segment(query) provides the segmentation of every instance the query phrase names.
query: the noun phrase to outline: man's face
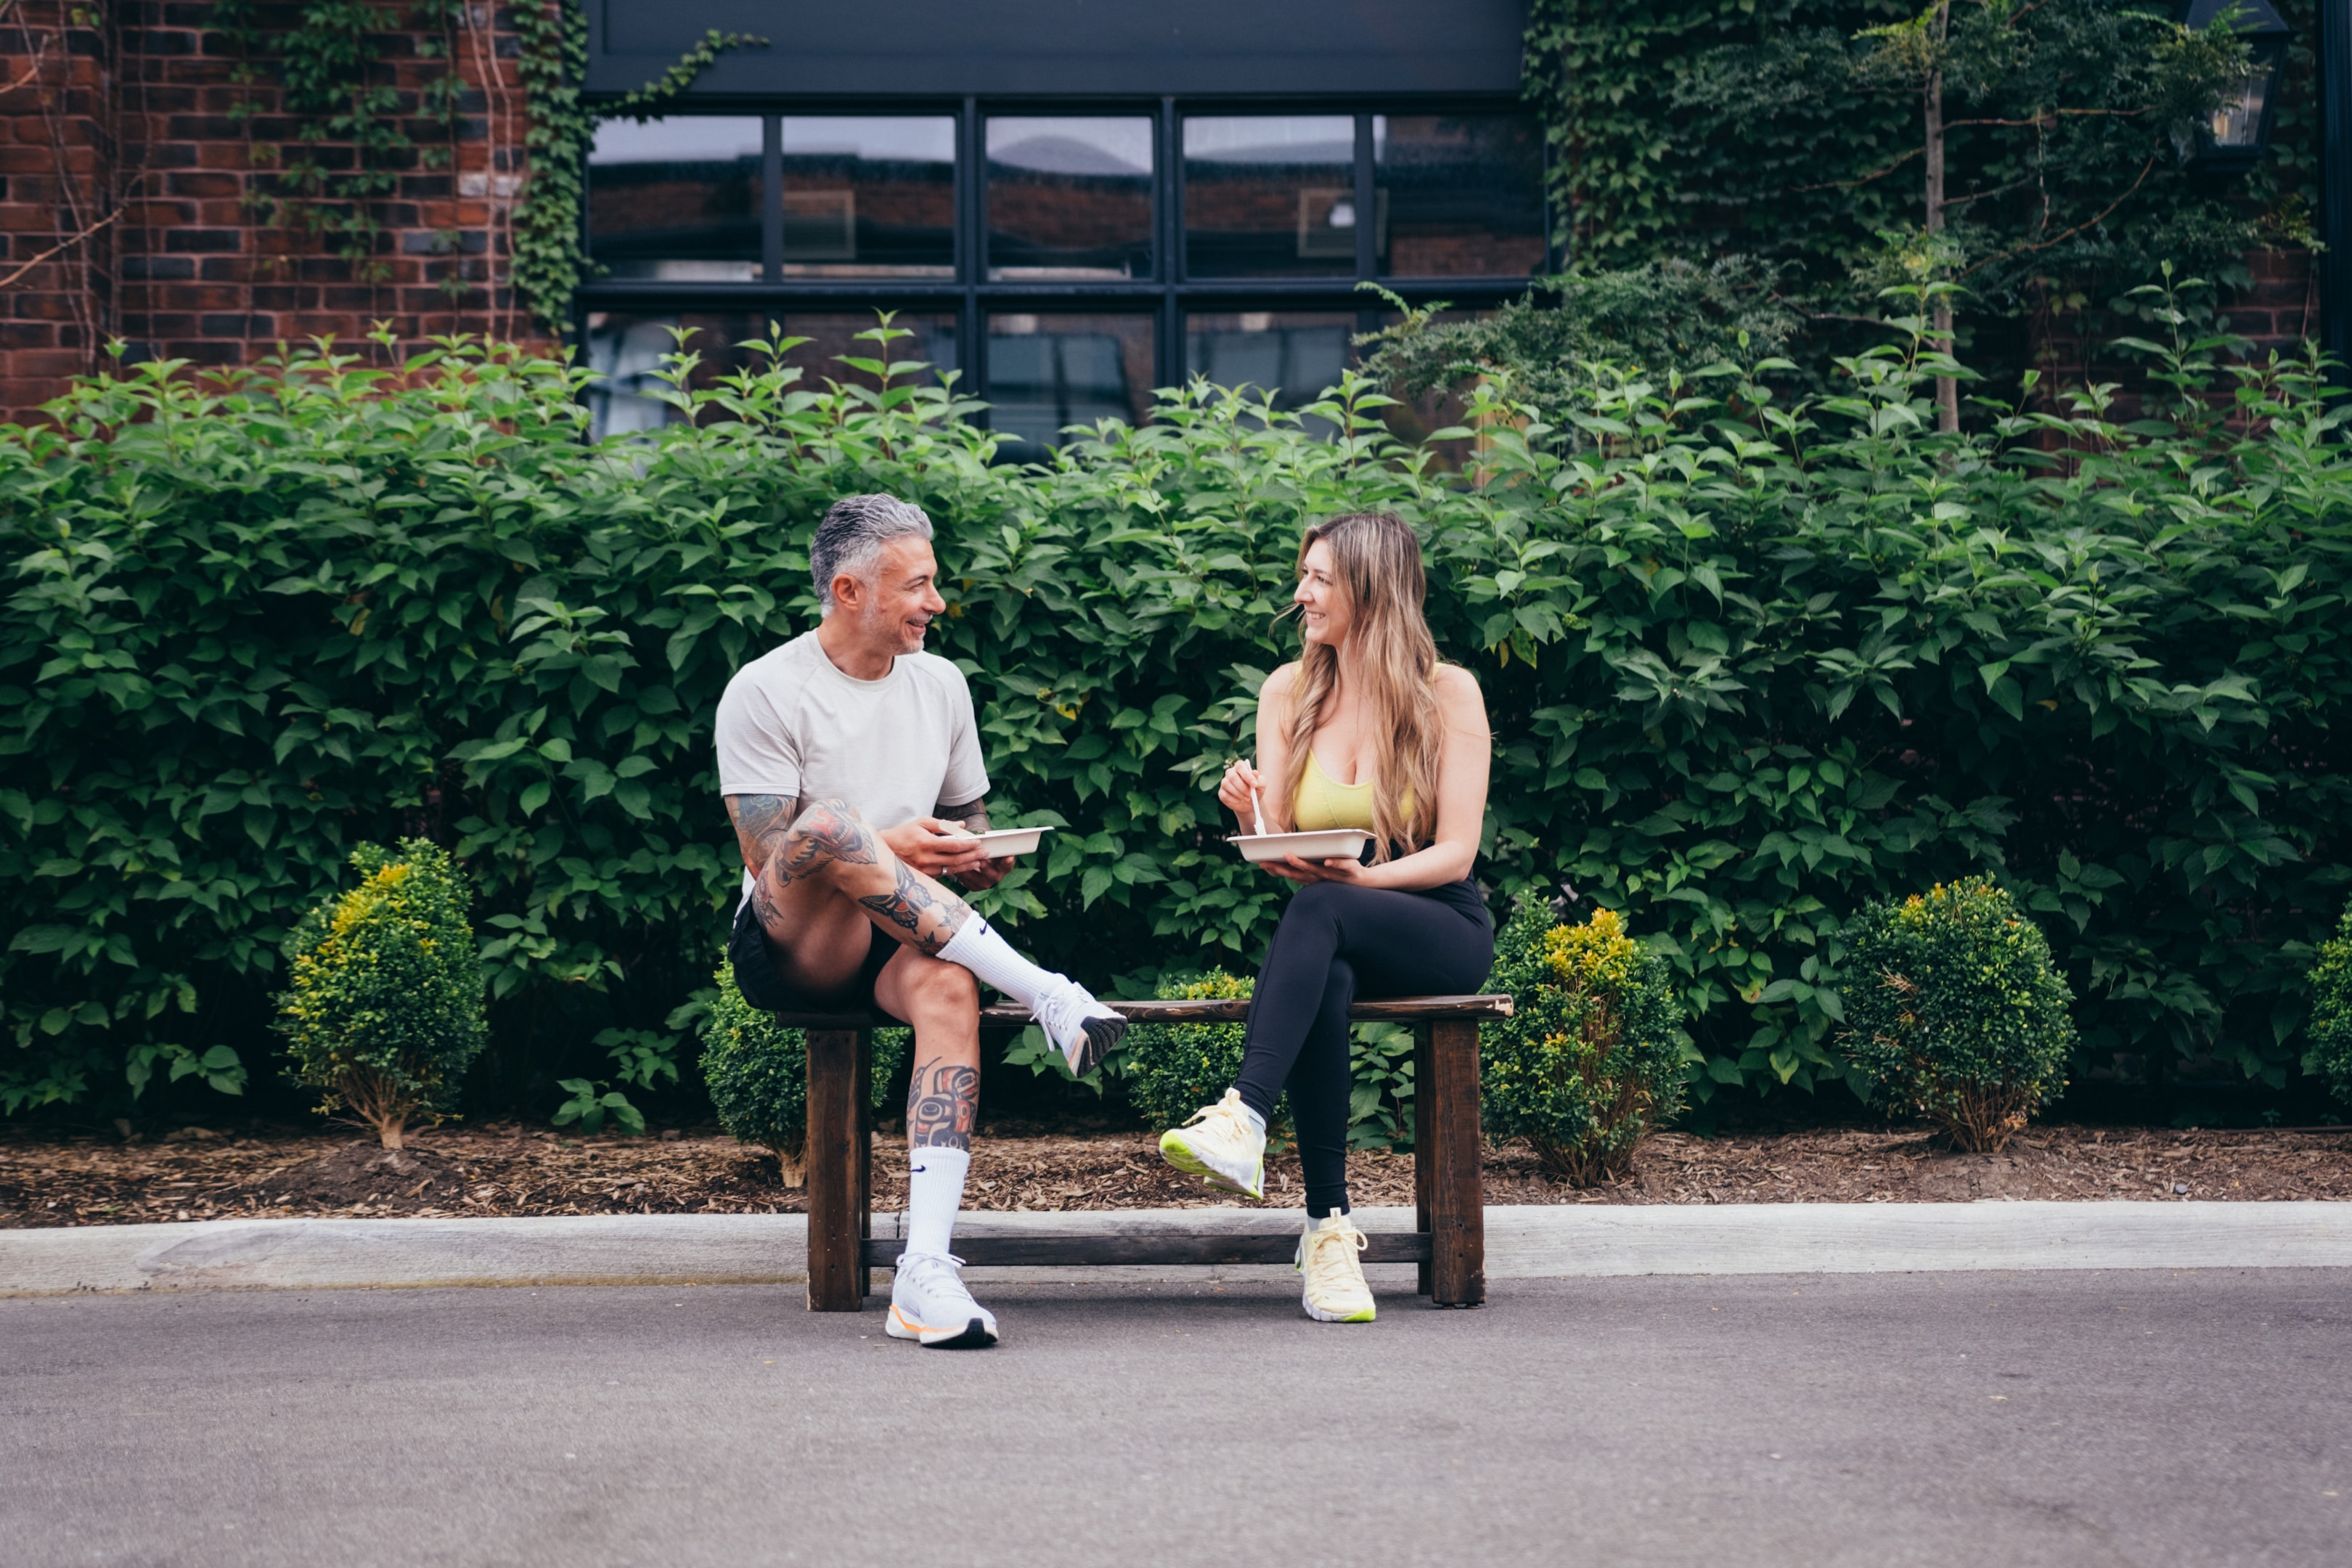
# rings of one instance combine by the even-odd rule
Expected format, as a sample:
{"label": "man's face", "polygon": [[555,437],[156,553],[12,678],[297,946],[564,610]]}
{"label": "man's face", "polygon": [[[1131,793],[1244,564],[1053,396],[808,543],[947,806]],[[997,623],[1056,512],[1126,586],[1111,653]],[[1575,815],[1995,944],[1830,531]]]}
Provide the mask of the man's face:
{"label": "man's face", "polygon": [[835,580],[836,603],[848,609],[854,593],[856,619],[860,641],[875,652],[898,657],[922,651],[929,622],[947,607],[936,588],[937,562],[929,542],[911,536],[889,541],[879,552],[870,583],[852,583],[847,579]]}

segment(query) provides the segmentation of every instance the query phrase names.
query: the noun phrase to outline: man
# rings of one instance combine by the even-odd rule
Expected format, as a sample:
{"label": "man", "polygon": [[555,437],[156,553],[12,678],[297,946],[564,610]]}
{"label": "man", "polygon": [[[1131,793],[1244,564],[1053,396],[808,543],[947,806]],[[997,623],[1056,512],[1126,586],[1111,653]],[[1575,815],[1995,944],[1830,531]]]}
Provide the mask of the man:
{"label": "man", "polygon": [[1076,1074],[1090,1072],[1122,1035],[1126,1022],[1074,982],[1030,964],[939,879],[952,877],[973,890],[996,884],[1012,862],[989,859],[969,835],[986,830],[986,778],[968,683],[954,663],[922,650],[929,623],[947,607],[937,592],[931,522],[920,509],[887,496],[863,494],[835,502],[814,533],[810,563],[824,610],[820,626],[746,666],[730,681],[716,721],[720,786],[747,871],[730,954],[745,999],[766,1011],[851,1010],[872,1006],[913,1026],[915,1046],[907,1118],[910,1151],[906,1250],[898,1260],[887,1332],[937,1347],[980,1347],[997,1342],[997,1322],[965,1289],[949,1247],[968,1168],[978,1089],[978,981],[1029,1008]]}

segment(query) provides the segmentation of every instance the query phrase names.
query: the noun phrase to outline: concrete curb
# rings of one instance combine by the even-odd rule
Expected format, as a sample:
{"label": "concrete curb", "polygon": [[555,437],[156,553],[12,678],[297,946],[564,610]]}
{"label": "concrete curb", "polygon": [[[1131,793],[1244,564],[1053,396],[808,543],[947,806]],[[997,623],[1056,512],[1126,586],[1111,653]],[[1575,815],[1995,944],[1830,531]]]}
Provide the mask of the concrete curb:
{"label": "concrete curb", "polygon": [[[2352,1203],[2018,1203],[1953,1205],[1561,1205],[1488,1208],[1488,1278],[1496,1279],[1643,1275],[2352,1267]],[[791,1284],[805,1281],[805,1220],[799,1215],[618,1215],[515,1219],[270,1219],[0,1231],[0,1297],[160,1290],[593,1285]],[[1293,1231],[1297,1211],[1230,1209],[965,1215],[960,1231],[969,1235],[1168,1228]],[[1287,1278],[1288,1268],[1185,1267],[972,1269],[973,1280],[1186,1281]],[[1411,1229],[1409,1209],[1359,1210],[1366,1230]],[[1409,1280],[1409,1266],[1376,1266],[1375,1280]],[[877,1234],[896,1235],[897,1215],[879,1215]]]}

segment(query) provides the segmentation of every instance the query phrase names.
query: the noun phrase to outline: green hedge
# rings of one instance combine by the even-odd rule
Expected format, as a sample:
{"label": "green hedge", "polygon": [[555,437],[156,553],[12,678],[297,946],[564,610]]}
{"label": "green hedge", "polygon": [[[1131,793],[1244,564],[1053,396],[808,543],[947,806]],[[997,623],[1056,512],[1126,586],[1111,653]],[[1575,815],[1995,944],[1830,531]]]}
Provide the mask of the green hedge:
{"label": "green hedge", "polygon": [[940,388],[810,390],[766,363],[677,393],[698,415],[646,445],[583,442],[574,372],[451,351],[379,374],[346,355],[204,384],[159,365],[77,390],[44,427],[0,433],[0,882],[5,1107],[127,1096],[132,1072],[237,1050],[257,1068],[283,939],[358,842],[422,835],[450,847],[476,886],[496,1040],[474,1092],[493,1097],[614,1058],[649,1082],[725,926],[738,874],[710,763],[709,713],[734,668],[814,623],[803,547],[828,500],[854,489],[904,494],[938,518],[950,606],[936,642],[972,675],[999,817],[1069,825],[980,905],[1044,960],[1102,988],[1147,986],[1166,970],[1254,966],[1284,890],[1223,847],[1211,787],[1248,732],[1255,685],[1290,648],[1282,609],[1302,522],[1339,510],[1395,509],[1425,536],[1439,644],[1483,680],[1497,735],[1486,876],[1499,896],[1562,881],[1626,915],[1671,966],[1704,1051],[1693,1094],[1836,1079],[1842,922],[1870,900],[1986,870],[2046,920],[2093,1064],[2209,1053],[2279,1082],[2302,1050],[2302,968],[2347,889],[2341,619],[2352,468],[2307,371],[2268,370],[2221,382],[2238,425],[2200,412],[2122,425],[2092,398],[2072,418],[1991,416],[1980,435],[1926,435],[1923,385],[1899,349],[1853,362],[1840,396],[1787,406],[1742,372],[1673,385],[1610,374],[1553,430],[1480,394],[1451,445],[1403,451],[1385,436],[1374,388],[1353,381],[1305,412],[1343,439],[1211,388],[1174,393],[1143,430],[1110,425],[1045,469],[1003,467]]}

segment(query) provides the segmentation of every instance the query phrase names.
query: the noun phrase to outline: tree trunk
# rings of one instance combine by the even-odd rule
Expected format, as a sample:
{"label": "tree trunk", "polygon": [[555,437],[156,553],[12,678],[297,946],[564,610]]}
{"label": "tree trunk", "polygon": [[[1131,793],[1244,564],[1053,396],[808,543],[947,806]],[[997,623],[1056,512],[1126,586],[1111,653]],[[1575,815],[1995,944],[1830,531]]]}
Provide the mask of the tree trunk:
{"label": "tree trunk", "polygon": [[[1945,227],[1946,165],[1941,72],[1939,65],[1928,70],[1923,92],[1926,229],[1930,236],[1941,233]],[[1940,375],[1935,380],[1938,430],[1955,434],[1958,428],[1957,378]],[[1948,296],[1937,299],[1931,310],[1931,329],[1937,346],[1948,355],[1955,352],[1953,312]],[[1948,32],[1948,4],[1938,5],[1936,25],[1936,45],[1939,50]],[[1923,280],[1934,282],[1932,265]]]}

